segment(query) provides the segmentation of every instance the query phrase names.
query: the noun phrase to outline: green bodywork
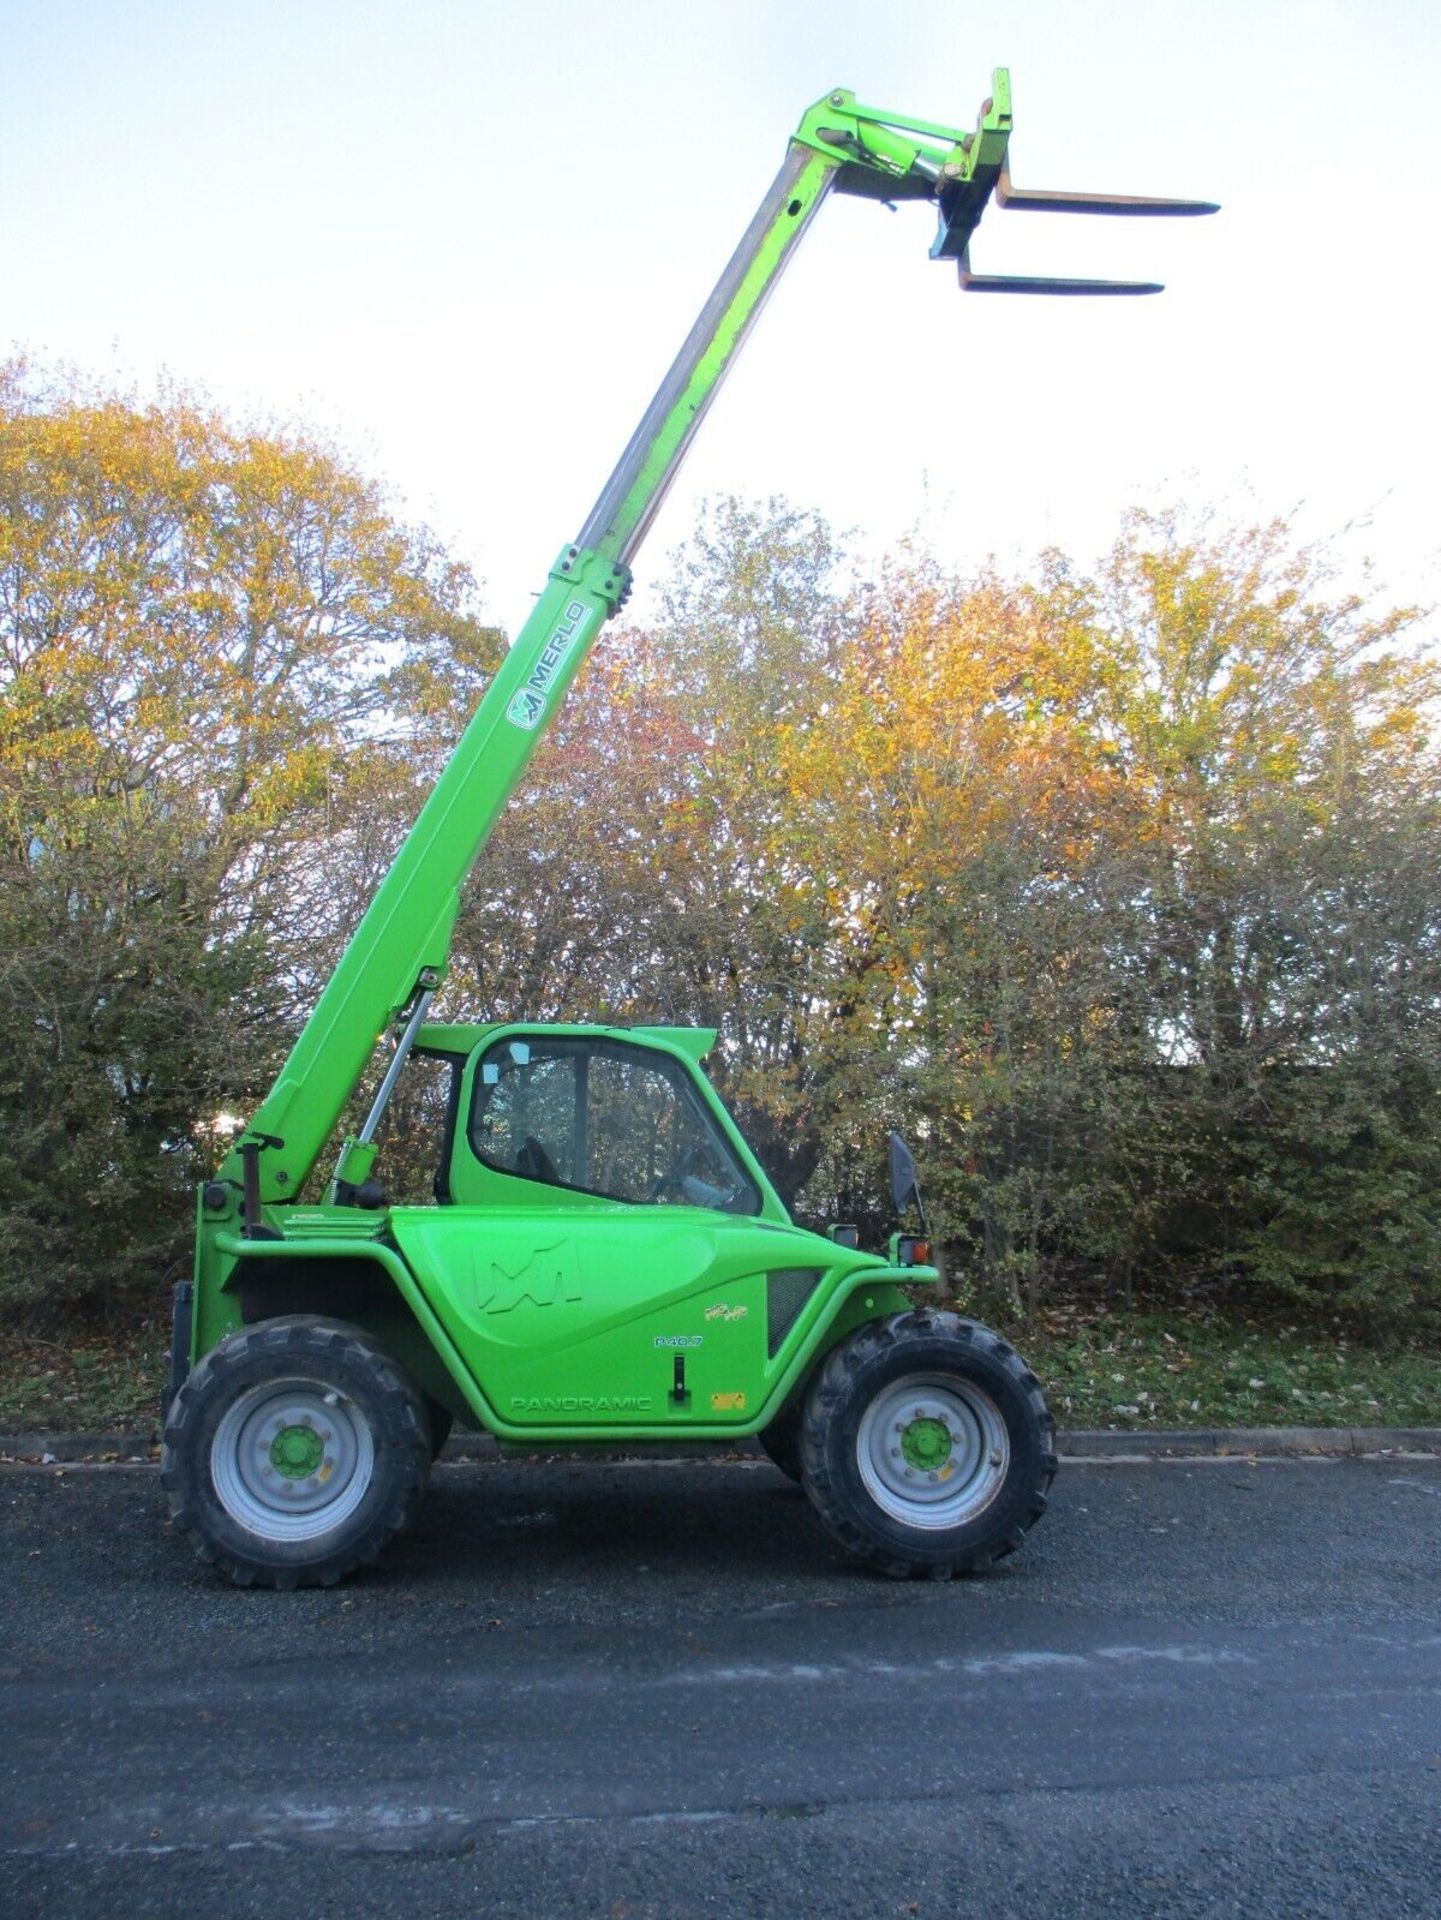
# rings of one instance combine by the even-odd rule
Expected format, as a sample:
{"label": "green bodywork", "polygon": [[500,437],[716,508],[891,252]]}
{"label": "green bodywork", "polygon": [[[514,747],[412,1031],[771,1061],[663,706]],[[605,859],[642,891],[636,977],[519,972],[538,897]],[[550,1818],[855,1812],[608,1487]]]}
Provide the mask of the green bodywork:
{"label": "green bodywork", "polygon": [[[900,1266],[795,1226],[699,1066],[716,1036],[711,1030],[513,1025],[421,1027],[421,1051],[451,1060],[459,1077],[458,1116],[469,1114],[485,1058],[514,1043],[620,1049],[662,1061],[692,1089],[700,1116],[751,1183],[753,1210],[741,1215],[710,1206],[635,1203],[546,1183],[483,1162],[461,1123],[446,1143],[448,1203],[367,1210],[329,1204],[266,1206],[263,1221],[276,1238],[245,1237],[235,1188],[202,1194],[197,1299],[197,1352],[241,1325],[244,1289],[282,1272],[293,1281],[300,1262],[339,1276],[333,1312],[372,1325],[430,1396],[471,1424],[510,1440],[741,1436],[767,1425],[825,1350],[861,1321],[905,1308],[902,1283],[935,1283],[935,1269]],[[356,1282],[362,1262],[391,1283],[397,1313]]]}
{"label": "green bodywork", "polygon": [[[937,1282],[933,1267],[903,1267],[796,1227],[704,1077],[699,1061],[715,1036],[675,1029],[463,1028],[420,1024],[446,967],[462,884],[597,634],[629,590],[629,565],[712,398],[806,227],[831,188],[887,201],[929,197],[943,206],[937,258],[962,251],[1004,162],[1010,123],[1008,78],[999,71],[974,134],[860,106],[848,92],[831,92],[804,115],[774,182],[574,544],[561,549],[540,596],[386,875],[266,1099],[199,1200],[190,1364],[246,1318],[317,1310],[372,1326],[429,1396],[469,1423],[511,1440],[738,1436],[766,1426],[802,1382],[818,1356],[856,1324],[906,1306],[900,1285]],[[467,1129],[480,1058],[504,1035],[535,1043],[620,1044],[686,1077],[680,1094],[713,1132],[750,1209],[608,1196],[482,1161]],[[461,1079],[441,1201],[430,1207],[351,1205],[376,1153],[366,1136],[346,1142],[327,1201],[303,1204],[300,1195],[383,1039],[399,1019],[422,1051],[451,1059]],[[256,1181],[248,1212],[241,1202],[247,1142]]]}
{"label": "green bodywork", "polygon": [[[637,1227],[633,1210],[514,1209],[501,1222],[489,1208],[393,1208],[366,1242],[333,1233],[332,1208],[300,1209],[283,1242],[250,1242],[233,1233],[214,1236],[217,1271],[265,1259],[349,1260],[360,1250],[388,1275],[425,1345],[390,1314],[349,1313],[338,1295],[333,1314],[372,1325],[428,1394],[470,1425],[511,1441],[741,1437],[768,1425],[809,1371],[815,1357],[863,1321],[907,1307],[901,1284],[938,1279],[931,1269],[898,1269],[795,1228],[746,1231],[707,1210],[667,1208]],[[808,1307],[773,1350],[768,1335],[767,1295],[771,1275],[809,1269],[816,1275]],[[218,1293],[205,1346],[242,1324],[229,1295]],[[676,1359],[684,1361],[683,1390],[677,1391]]]}

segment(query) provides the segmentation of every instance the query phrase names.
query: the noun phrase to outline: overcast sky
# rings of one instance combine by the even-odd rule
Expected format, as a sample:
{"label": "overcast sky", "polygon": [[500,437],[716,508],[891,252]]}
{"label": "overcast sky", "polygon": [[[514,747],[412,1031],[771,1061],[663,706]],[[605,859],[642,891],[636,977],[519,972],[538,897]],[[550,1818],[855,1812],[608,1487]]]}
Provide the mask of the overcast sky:
{"label": "overcast sky", "polygon": [[952,267],[929,262],[930,210],[834,199],[824,210],[710,416],[636,570],[654,576],[706,493],[787,494],[879,551],[915,526],[950,564],[1019,563],[1050,542],[1086,557],[1109,542],[1127,505],[1189,500],[1249,519],[1297,509],[1308,537],[1344,529],[1347,567],[1371,553],[1389,598],[1437,598],[1441,564],[1437,490],[1441,21],[1438,0],[991,0],[671,0],[0,0],[7,83],[0,125],[1,344],[150,387],[165,372],[233,411],[309,418],[478,568],[491,616],[514,630],[560,545],[574,534],[781,159],[786,138],[809,102],[839,84],[871,103],[969,128],[997,63],[1013,70],[1016,183],[1196,195],[1225,203],[1214,220],[1159,224],[989,214],[973,251],[978,268],[1159,277],[1169,290],[1151,301],[1088,302],[961,297]]}

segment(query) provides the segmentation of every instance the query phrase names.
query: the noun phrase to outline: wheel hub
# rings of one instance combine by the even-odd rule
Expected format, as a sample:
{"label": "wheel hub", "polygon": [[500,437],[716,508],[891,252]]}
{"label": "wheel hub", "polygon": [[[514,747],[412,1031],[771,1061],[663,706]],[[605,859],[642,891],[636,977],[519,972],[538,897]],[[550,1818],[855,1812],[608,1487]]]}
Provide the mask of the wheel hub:
{"label": "wheel hub", "polygon": [[951,1432],[941,1419],[923,1414],[912,1419],[905,1427],[901,1437],[902,1454],[908,1466],[921,1471],[938,1471],[945,1465],[951,1454],[953,1444]]}
{"label": "wheel hub", "polygon": [[291,1480],[304,1480],[316,1473],[324,1458],[324,1444],[312,1426],[304,1424],[284,1426],[275,1434],[269,1449],[271,1463],[278,1472]]}
{"label": "wheel hub", "polygon": [[998,1407],[979,1384],[958,1373],[918,1373],[884,1386],[864,1411],[856,1437],[856,1462],[866,1490],[888,1516],[908,1526],[933,1531],[952,1529],[976,1518],[1000,1492],[1010,1465],[1010,1438]]}
{"label": "wheel hub", "polygon": [[300,1377],[263,1382],[239,1395],[222,1416],[211,1444],[210,1475],[217,1498],[231,1518],[260,1539],[276,1544],[317,1538],[347,1520],[365,1497],[374,1473],[375,1449],[370,1426],[358,1403],[323,1380]]}

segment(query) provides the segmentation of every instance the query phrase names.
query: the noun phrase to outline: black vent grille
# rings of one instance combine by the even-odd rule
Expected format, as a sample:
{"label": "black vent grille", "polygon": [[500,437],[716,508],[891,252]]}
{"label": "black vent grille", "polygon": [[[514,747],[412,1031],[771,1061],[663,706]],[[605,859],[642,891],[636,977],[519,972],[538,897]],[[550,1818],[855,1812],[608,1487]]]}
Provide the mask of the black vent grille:
{"label": "black vent grille", "polygon": [[769,1357],[774,1357],[819,1283],[823,1269],[791,1268],[771,1271],[767,1276],[767,1316]]}

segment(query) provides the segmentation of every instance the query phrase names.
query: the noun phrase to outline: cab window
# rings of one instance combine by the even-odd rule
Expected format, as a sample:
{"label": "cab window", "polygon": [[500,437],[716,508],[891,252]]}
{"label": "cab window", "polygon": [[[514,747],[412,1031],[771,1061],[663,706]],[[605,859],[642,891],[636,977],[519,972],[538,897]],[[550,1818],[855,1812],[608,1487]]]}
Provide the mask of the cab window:
{"label": "cab window", "polygon": [[486,1166],[543,1184],[578,1190],[636,1204],[705,1206],[748,1215],[760,1212],[760,1192],[696,1091],[681,1061],[611,1040],[512,1037],[496,1042],[482,1058],[475,1077],[469,1131],[471,1148]]}

